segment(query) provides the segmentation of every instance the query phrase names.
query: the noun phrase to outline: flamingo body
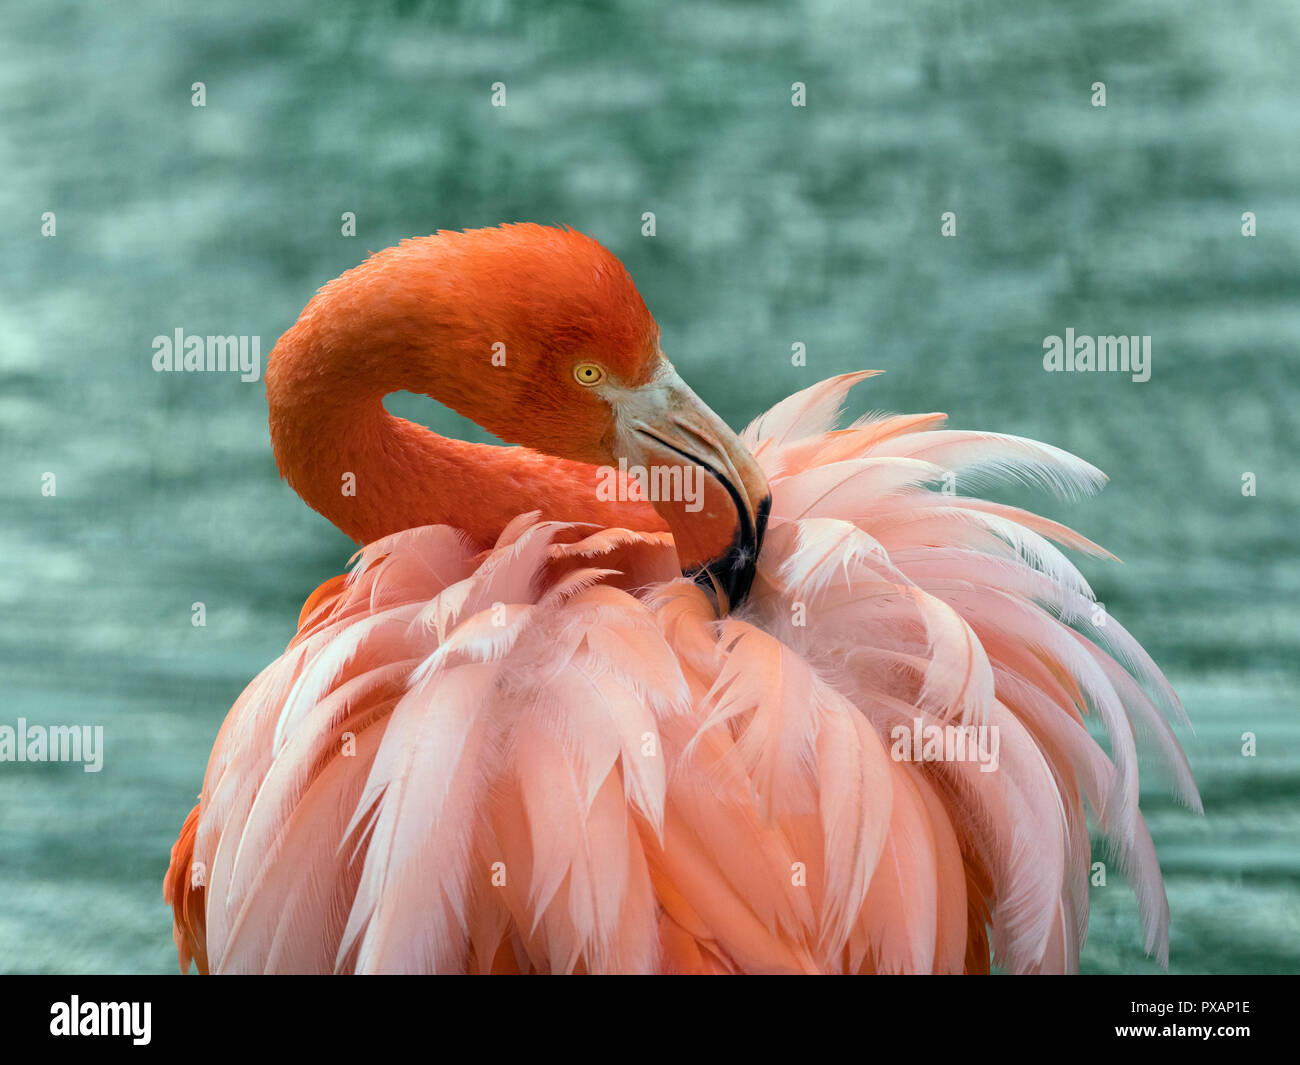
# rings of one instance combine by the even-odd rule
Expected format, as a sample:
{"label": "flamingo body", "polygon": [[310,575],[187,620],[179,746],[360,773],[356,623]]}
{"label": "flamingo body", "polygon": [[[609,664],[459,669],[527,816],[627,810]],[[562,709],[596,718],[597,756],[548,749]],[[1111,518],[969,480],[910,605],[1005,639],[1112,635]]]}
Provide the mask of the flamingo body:
{"label": "flamingo body", "polygon": [[[200,799],[177,841],[166,883],[182,967],[214,972],[892,973],[1075,970],[1087,925],[1090,808],[1136,890],[1147,952],[1166,958],[1168,909],[1151,839],[1138,807],[1135,732],[1150,737],[1189,806],[1199,799],[1170,721],[1186,721],[1177,698],[1142,648],[1112,619],[1094,626],[1089,586],[1055,544],[1094,555],[1105,552],[1063,526],[1023,511],[935,489],[947,473],[1002,472],[1076,492],[1098,487],[1100,471],[1058,449],[1016,437],[944,430],[941,415],[874,416],[832,429],[856,373],[798,392],[753,423],[740,438],[762,476],[736,462],[736,481],[770,487],[770,512],[747,588],[729,604],[717,584],[684,577],[678,515],[631,504],[601,523],[513,498],[514,514],[490,539],[449,519],[369,537],[349,575],[324,584],[306,604],[294,641],[240,696],[216,740]],[[932,726],[994,728],[1000,740],[995,770],[970,760],[909,758],[898,737]],[[1109,756],[1084,724],[1096,717],[1109,733]]]}

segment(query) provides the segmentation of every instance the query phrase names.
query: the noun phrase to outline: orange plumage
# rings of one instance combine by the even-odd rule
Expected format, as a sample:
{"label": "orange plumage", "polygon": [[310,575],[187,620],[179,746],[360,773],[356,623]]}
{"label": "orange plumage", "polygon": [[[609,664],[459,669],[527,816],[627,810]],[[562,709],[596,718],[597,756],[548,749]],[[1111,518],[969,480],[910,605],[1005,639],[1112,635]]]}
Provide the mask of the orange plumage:
{"label": "orange plumage", "polygon": [[[214,745],[200,802],[180,834],[165,885],[182,964],[216,972],[984,972],[994,960],[1014,971],[1072,971],[1087,927],[1088,803],[1136,887],[1148,951],[1166,956],[1168,910],[1151,840],[1138,809],[1135,730],[1152,737],[1186,803],[1198,806],[1195,785],[1167,720],[1185,721],[1178,700],[1143,650],[1114,620],[1090,626],[1091,590],[1057,546],[1105,554],[1064,526],[1013,508],[935,490],[948,473],[1004,471],[1075,492],[1098,487],[1101,473],[1058,449],[1015,437],[943,430],[941,415],[875,416],[832,429],[849,388],[869,374],[836,377],[786,399],[737,438],[682,382],[660,352],[657,328],[620,263],[592,240],[570,230],[512,226],[403,242],[326,286],[275,348],[267,376],[273,446],[282,473],[314,508],[364,545],[355,568],[310,597],[291,645],[240,696]],[[382,395],[399,388],[432,395],[521,449],[446,441],[383,412]],[[601,465],[630,464],[703,474],[700,499],[609,500],[598,491]],[[979,758],[922,758],[920,736],[970,737]],[[1095,714],[1110,734],[1109,758],[1083,725]]]}

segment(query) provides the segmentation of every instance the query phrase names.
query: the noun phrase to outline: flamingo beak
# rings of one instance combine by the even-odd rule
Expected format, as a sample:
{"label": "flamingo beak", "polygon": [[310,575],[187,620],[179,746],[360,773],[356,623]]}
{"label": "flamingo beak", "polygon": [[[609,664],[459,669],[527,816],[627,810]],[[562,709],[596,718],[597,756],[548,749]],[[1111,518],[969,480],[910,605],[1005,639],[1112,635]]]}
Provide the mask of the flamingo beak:
{"label": "flamingo beak", "polygon": [[670,526],[683,573],[718,592],[721,611],[737,608],[749,594],[772,500],[765,476],[738,436],[671,370],[651,383],[626,393],[617,407],[616,453],[628,461],[628,472],[639,478],[644,495]]}

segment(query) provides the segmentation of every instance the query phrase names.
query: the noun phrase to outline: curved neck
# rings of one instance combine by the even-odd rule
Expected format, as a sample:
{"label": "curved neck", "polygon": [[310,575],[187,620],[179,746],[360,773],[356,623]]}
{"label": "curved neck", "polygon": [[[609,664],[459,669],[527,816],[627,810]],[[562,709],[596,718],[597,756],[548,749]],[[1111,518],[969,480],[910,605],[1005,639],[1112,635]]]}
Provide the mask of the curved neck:
{"label": "curved neck", "polygon": [[553,457],[525,448],[476,444],[444,438],[419,425],[389,414],[383,407],[384,390],[343,400],[315,365],[311,374],[293,383],[292,367],[280,360],[274,385],[268,368],[271,434],[277,467],[305,502],[362,545],[402,530],[429,524],[447,524],[462,530],[486,547],[518,514],[538,509],[545,520],[592,523],[646,531],[665,530],[666,524],[648,504],[610,502],[597,498],[598,468]]}
{"label": "curved neck", "polygon": [[[520,513],[539,509],[545,519],[658,531],[667,527],[649,504],[606,502],[597,497],[598,468],[522,448],[474,444],[446,439],[384,410],[383,397],[400,389],[426,394],[465,414],[484,399],[472,371],[499,338],[514,352],[528,343],[519,331],[537,326],[512,303],[512,288],[501,281],[529,265],[517,262],[532,229],[408,241],[375,255],[322,288],[272,350],[265,373],[272,442],[279,471],[305,501],[353,539],[364,544],[401,530],[428,524],[451,524],[487,545]],[[562,416],[538,410],[528,378],[511,373],[494,379],[495,402],[503,420]],[[571,241],[556,230],[549,241]],[[553,273],[554,256],[544,259]]]}

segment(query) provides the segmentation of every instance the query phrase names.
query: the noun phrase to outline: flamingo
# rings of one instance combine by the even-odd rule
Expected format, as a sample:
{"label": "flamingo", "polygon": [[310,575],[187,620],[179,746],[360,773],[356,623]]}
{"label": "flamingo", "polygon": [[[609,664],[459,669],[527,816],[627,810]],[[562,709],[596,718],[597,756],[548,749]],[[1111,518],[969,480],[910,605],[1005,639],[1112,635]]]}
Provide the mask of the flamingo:
{"label": "flamingo", "polygon": [[[212,749],[199,801],[182,826],[164,883],[181,969],[205,972],[766,973],[1074,972],[1087,928],[1091,850],[1087,811],[1135,890],[1146,952],[1167,965],[1169,909],[1151,837],[1138,806],[1137,734],[1168,767],[1180,800],[1199,810],[1196,786],[1172,725],[1188,722],[1176,694],[1138,642],[1099,609],[1085,580],[1061,549],[1114,557],[1060,523],[950,489],[972,474],[1006,473],[1069,494],[1098,489],[1105,475],[1061,449],[1015,436],[944,429],[943,414],[870,415],[833,430],[849,390],[872,373],[838,375],[784,399],[738,436],[690,390],[660,349],[658,328],[620,260],[594,240],[571,229],[520,224],[403,240],[323,286],[274,348],[266,374],[271,440],[280,473],[307,503],[361,545],[351,569],[308,597],[288,649],[251,682],[230,711]],[[385,412],[382,397],[398,389],[430,395],[517,448],[452,441]],[[974,738],[966,756],[929,736]],[[1109,736],[1107,752],[1087,727],[1095,719]],[[601,492],[617,467],[624,492]]]}

